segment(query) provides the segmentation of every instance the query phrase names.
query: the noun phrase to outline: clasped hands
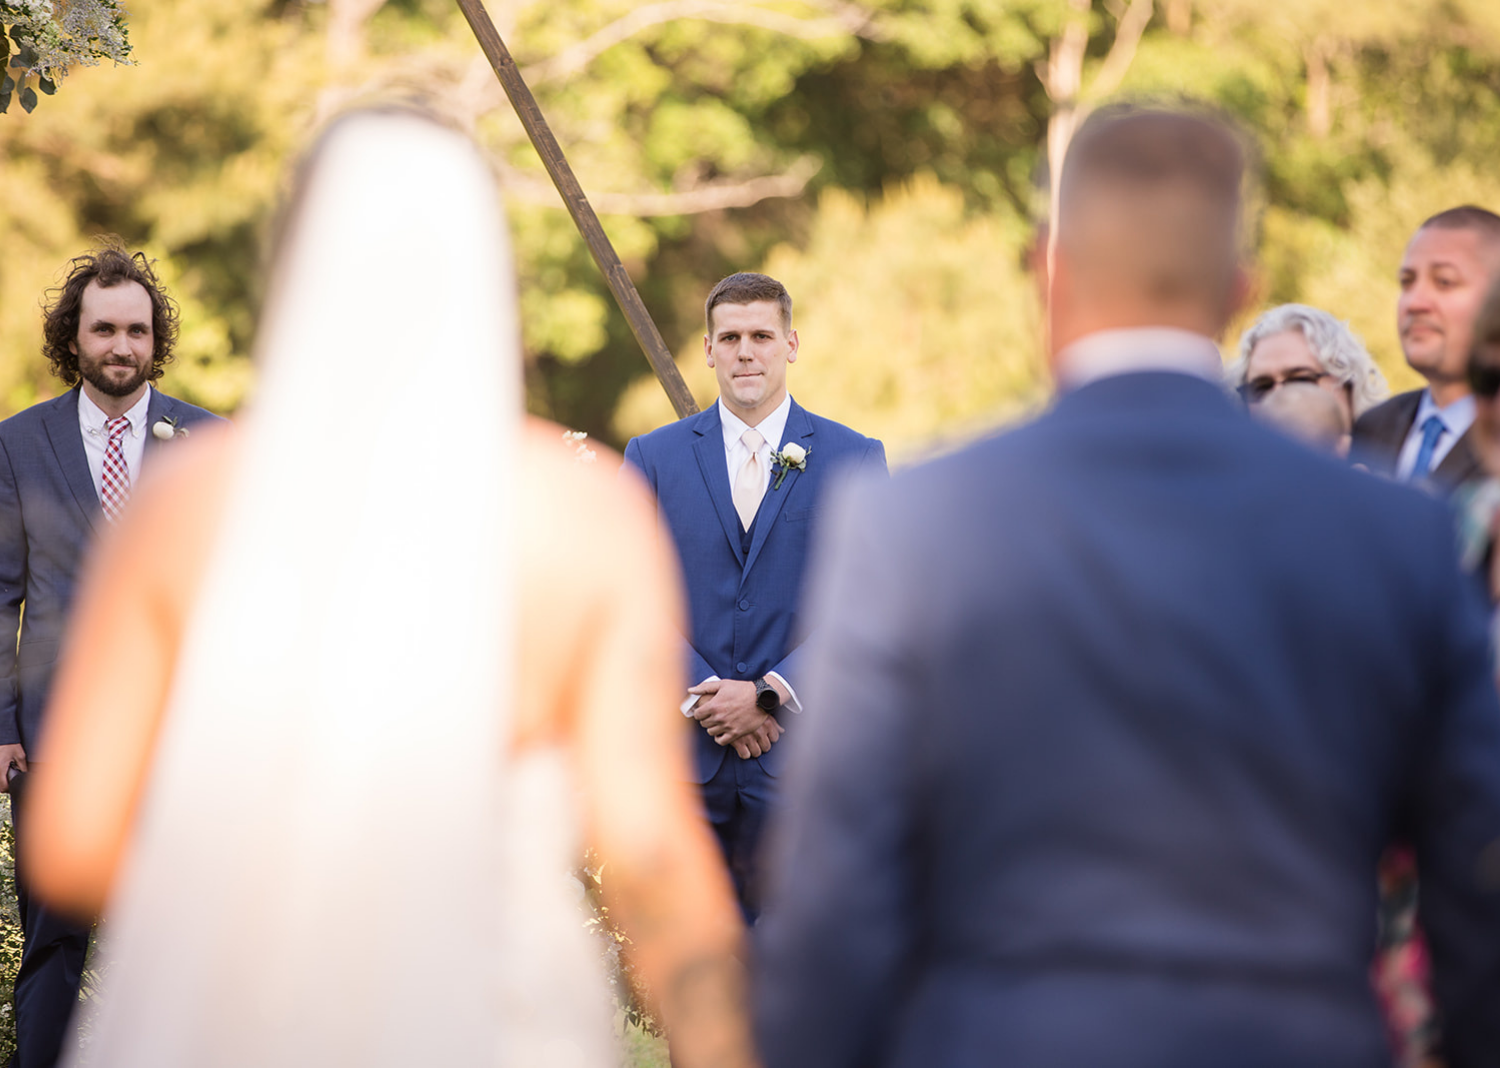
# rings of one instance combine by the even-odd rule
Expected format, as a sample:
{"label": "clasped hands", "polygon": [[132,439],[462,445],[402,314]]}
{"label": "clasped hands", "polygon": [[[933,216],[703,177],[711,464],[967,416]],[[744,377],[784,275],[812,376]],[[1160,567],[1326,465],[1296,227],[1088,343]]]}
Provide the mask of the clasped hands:
{"label": "clasped hands", "polygon": [[[709,680],[689,688],[689,693],[700,696],[690,713],[720,746],[732,745],[741,758],[759,757],[767,752],[784,731],[775,717],[758,708],[754,682],[738,680]],[[775,679],[769,679],[770,684],[787,700],[788,695]]]}

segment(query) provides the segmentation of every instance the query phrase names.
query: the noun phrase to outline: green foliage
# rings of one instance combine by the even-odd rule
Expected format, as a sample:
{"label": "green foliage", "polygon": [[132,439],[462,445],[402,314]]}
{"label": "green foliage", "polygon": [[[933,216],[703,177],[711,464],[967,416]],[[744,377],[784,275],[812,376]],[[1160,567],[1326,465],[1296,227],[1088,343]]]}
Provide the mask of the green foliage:
{"label": "green foliage", "polygon": [[[1026,410],[1042,396],[1032,286],[1021,267],[1028,220],[1046,200],[1037,194],[1052,103],[1038,75],[1073,9],[1068,0],[757,0],[679,5],[611,0],[491,0],[490,9],[665,336],[697,369],[702,297],[714,280],[733,270],[762,268],[789,275],[806,350],[792,380],[800,399],[891,441],[896,452]],[[247,393],[264,242],[289,162],[321,119],[367,88],[416,87],[450,103],[500,164],[518,267],[532,408],[611,442],[664,416],[643,358],[450,0],[387,0],[368,21],[340,31],[335,0],[136,0],[130,29],[139,69],[80,69],[48,107],[29,116],[12,107],[0,137],[0,415],[56,392],[40,361],[39,295],[96,233],[115,232],[157,257],[184,311],[179,357],[163,386],[220,411],[232,411]],[[1392,332],[1393,272],[1411,225],[1462,199],[1500,207],[1500,8],[1483,0],[1382,0],[1355,6],[1333,0],[1165,0],[1139,42],[1119,92],[1187,95],[1213,102],[1239,119],[1261,151],[1266,179],[1258,236],[1264,301],[1311,300],[1354,322],[1396,384],[1408,382]],[[717,205],[692,199],[702,190],[738,189],[811,160],[818,168],[802,194]],[[1126,4],[1112,0],[1091,10],[1084,81],[1104,65]],[[442,359],[413,357],[425,385],[442,391]],[[10,98],[50,87],[11,73]],[[399,288],[400,264],[376,272]]]}
{"label": "green foliage", "polygon": [[[830,190],[820,200],[815,225],[804,247],[779,246],[763,266],[794,294],[800,351],[787,379],[798,401],[822,415],[863,428],[877,428],[893,458],[907,457],[933,442],[952,441],[1018,415],[1041,402],[1045,392],[1035,295],[1021,267],[1030,237],[1026,221],[1013,212],[966,213],[962,194],[927,174],[895,188],[869,204],[845,192]],[[621,437],[643,432],[672,418],[670,408],[653,380],[641,380],[625,395],[616,429]],[[717,387],[695,336],[678,360],[700,404],[710,403]]]}
{"label": "green foliage", "polygon": [[131,49],[124,10],[116,0],[71,0],[59,5],[50,0],[0,0],[0,64],[9,68],[4,85],[0,85],[0,114],[7,111],[14,92],[27,115],[37,107],[37,89],[48,95],[54,95],[58,84],[74,66],[92,66],[107,58],[118,64],[129,64]]}

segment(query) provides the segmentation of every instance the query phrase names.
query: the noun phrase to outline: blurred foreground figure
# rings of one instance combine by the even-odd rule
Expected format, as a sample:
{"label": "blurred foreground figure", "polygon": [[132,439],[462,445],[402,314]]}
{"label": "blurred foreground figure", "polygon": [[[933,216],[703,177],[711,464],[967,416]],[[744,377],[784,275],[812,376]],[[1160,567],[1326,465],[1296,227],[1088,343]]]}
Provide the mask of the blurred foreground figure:
{"label": "blurred foreground figure", "polygon": [[1082,127],[1066,162],[1050,307],[1051,357],[1062,394],[1053,410],[1033,424],[853,494],[836,516],[813,612],[821,638],[806,700],[820,711],[790,769],[769,903],[761,925],[758,1032],[767,1064],[1136,1068],[1373,1068],[1392,1059],[1368,973],[1375,943],[1376,859],[1398,827],[1416,843],[1450,1068],[1500,1064],[1500,708],[1487,670],[1482,606],[1457,567],[1450,522],[1441,504],[1318,455],[1245,418],[1219,387],[1222,369],[1213,341],[1236,307],[1242,150],[1228,131],[1209,119],[1167,112],[1109,111]]}
{"label": "blurred foreground figure", "polygon": [[606,864],[605,884],[685,1065],[748,1064],[733,896],[688,788],[674,683],[678,586],[654,539],[652,510],[644,491],[574,462],[555,430],[522,429],[513,282],[493,182],[465,139],[415,115],[370,112],[340,121],[315,151],[292,205],[259,342],[262,386],[241,434],[197,440],[142,492],[95,567],[58,682],[44,768],[34,786],[29,856],[38,893],[79,914],[106,906],[106,985],[86,1050],[89,1065],[448,1065],[597,1066],[615,1063],[600,958],[566,876],[585,834]]}
{"label": "blurred foreground figure", "polygon": [[[1500,554],[1495,551],[1500,535],[1500,278],[1491,288],[1476,322],[1468,369],[1468,380],[1475,404],[1473,447],[1481,465],[1481,473],[1462,487],[1454,497],[1460,518],[1461,543],[1466,567],[1482,577],[1492,604],[1500,605]],[[1496,620],[1497,652],[1500,652],[1500,615]]]}
{"label": "blurred foreground figure", "polygon": [[1260,420],[1315,448],[1341,458],[1348,456],[1352,427],[1347,410],[1329,392],[1314,384],[1292,380],[1250,407],[1251,414]]}
{"label": "blurred foreground figure", "polygon": [[[190,426],[215,416],[154,389],[173,353],[179,314],[145,255],[111,242],[73,259],[63,284],[51,292],[45,314],[44,349],[52,373],[72,389],[0,423],[0,791],[11,792],[13,822],[22,824],[28,760],[37,750],[60,643],[71,614],[76,583],[96,534],[107,530],[128,505],[133,485]],[[32,897],[23,863],[14,872],[25,949],[14,987],[18,1049],[9,1064],[22,1068],[50,1068],[59,1057],[79,994],[90,924],[71,922]],[[107,689],[115,680],[101,674],[99,684]],[[187,501],[184,515],[196,513],[196,503]]]}

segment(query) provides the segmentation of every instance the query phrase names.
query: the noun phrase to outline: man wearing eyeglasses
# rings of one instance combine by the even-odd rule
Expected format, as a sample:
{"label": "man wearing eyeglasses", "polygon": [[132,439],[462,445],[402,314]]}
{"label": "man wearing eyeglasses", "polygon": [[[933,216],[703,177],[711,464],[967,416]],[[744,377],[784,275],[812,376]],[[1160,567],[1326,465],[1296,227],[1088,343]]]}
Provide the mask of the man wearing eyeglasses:
{"label": "man wearing eyeglasses", "polygon": [[1479,463],[1473,449],[1471,429],[1475,415],[1474,400],[1466,374],[1475,321],[1492,280],[1500,275],[1500,215],[1472,205],[1440,212],[1422,224],[1407,247],[1399,273],[1401,293],[1397,307],[1399,336],[1407,363],[1427,380],[1427,388],[1402,394],[1362,415],[1354,427],[1354,455],[1373,471],[1407,482],[1428,484],[1446,495],[1479,473]]}

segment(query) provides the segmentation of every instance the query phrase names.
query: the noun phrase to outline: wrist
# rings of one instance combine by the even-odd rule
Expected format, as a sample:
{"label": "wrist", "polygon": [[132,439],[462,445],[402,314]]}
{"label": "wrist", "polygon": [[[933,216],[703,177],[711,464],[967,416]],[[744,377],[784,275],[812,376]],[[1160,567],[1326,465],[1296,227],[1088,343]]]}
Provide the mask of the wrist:
{"label": "wrist", "polygon": [[781,706],[784,696],[773,680],[769,680],[764,675],[754,680],[755,690],[755,703],[759,710],[773,716]]}

